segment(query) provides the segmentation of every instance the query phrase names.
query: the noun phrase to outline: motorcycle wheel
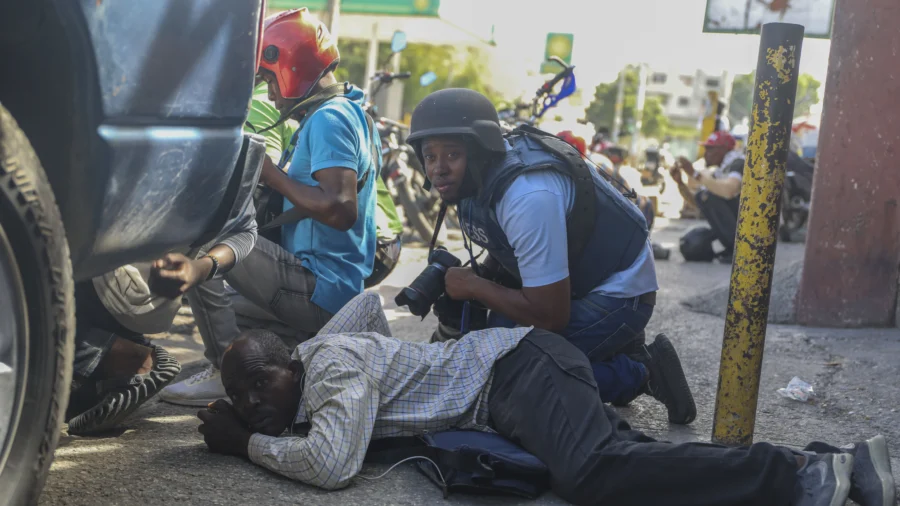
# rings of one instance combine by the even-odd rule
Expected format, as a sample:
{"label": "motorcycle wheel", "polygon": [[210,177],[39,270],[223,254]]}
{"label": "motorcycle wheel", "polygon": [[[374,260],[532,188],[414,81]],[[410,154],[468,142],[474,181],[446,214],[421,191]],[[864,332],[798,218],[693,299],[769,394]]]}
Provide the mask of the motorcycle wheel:
{"label": "motorcycle wheel", "polygon": [[794,234],[804,227],[808,218],[808,212],[803,206],[804,203],[802,197],[796,196],[792,197],[786,193],[783,198],[784,199],[781,226],[779,230],[779,236],[782,241],[787,242],[794,242]]}
{"label": "motorcycle wheel", "polygon": [[429,221],[420,202],[420,197],[419,193],[424,193],[424,188],[415,188],[419,185],[414,176],[415,171],[407,166],[400,169],[405,177],[400,184],[396,184],[395,189],[398,200],[404,211],[404,214],[409,225],[420,237],[424,243],[431,240],[434,232],[434,221]]}

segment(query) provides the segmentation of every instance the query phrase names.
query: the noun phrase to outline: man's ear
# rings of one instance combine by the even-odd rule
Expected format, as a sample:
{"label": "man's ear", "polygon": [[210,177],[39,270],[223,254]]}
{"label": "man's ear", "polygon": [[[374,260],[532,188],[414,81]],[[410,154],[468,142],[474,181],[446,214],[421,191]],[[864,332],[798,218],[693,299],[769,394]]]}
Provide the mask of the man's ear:
{"label": "man's ear", "polygon": [[294,383],[299,383],[302,379],[304,372],[304,368],[301,362],[296,360],[292,360],[289,364],[289,369],[291,372]]}

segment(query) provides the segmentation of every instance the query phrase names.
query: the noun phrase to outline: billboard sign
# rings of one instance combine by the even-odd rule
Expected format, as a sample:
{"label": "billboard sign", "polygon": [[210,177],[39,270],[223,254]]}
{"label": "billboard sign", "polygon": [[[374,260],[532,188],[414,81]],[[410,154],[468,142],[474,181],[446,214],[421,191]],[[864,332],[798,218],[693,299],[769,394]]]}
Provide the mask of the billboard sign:
{"label": "billboard sign", "polygon": [[[388,15],[399,16],[416,16],[437,17],[440,6],[440,0],[341,0],[341,13],[348,14]],[[327,9],[328,0],[268,0],[266,4],[269,12],[303,7],[307,7],[312,12],[321,12]]]}
{"label": "billboard sign", "polygon": [[830,38],[835,0],[708,0],[704,22],[704,32],[719,33],[737,33],[758,34],[763,24],[774,22],[792,23],[804,26],[806,37],[823,38]]}
{"label": "billboard sign", "polygon": [[548,33],[546,41],[544,59],[540,71],[542,74],[557,73],[563,70],[558,63],[547,61],[551,56],[556,56],[563,60],[567,65],[571,65],[574,35],[570,33]]}

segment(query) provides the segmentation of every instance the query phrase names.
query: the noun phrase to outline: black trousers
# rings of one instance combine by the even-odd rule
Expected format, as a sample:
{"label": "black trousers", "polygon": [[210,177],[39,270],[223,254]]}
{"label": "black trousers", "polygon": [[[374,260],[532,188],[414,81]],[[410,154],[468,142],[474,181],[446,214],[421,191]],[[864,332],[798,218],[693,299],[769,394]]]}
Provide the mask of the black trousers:
{"label": "black trousers", "polygon": [[716,237],[725,247],[729,251],[734,250],[739,204],[739,197],[731,199],[725,199],[711,193],[707,190],[701,190],[695,196],[695,200],[702,213]]}
{"label": "black trousers", "polygon": [[659,442],[631,428],[609,407],[601,403],[590,365],[583,353],[560,336],[541,330],[533,330],[515,350],[497,362],[489,398],[489,408],[494,428],[542,460],[550,469],[553,491],[573,504],[698,506],[749,505],[781,506],[791,504],[797,479],[797,462],[790,450],[763,443],[739,449],[699,443],[677,444]]}
{"label": "black trousers", "polygon": [[118,337],[130,340],[141,345],[147,346],[151,343],[143,335],[133,332],[119,323],[100,301],[92,282],[88,280],[75,284],[76,320],[76,327],[73,374],[80,379],[85,379],[89,378],[108,351],[114,339]]}

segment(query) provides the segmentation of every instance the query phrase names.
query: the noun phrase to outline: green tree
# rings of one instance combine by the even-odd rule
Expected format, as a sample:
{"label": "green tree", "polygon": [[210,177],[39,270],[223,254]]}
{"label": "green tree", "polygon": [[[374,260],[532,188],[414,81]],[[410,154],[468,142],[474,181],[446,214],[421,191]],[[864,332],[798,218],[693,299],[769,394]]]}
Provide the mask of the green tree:
{"label": "green tree", "polygon": [[816,79],[812,76],[808,74],[803,74],[798,78],[798,83],[794,114],[795,117],[803,116],[809,114],[811,106],[819,103],[820,99],[818,90],[821,86],[821,82]]}
{"label": "green tree", "polygon": [[[486,81],[489,74],[485,57],[480,49],[472,48],[461,50],[448,45],[410,44],[400,55],[400,70],[411,72],[411,78],[404,83],[403,110],[409,112],[426,96],[433,91],[450,87],[459,87],[472,89],[480,92],[496,103],[502,98]],[[349,81],[363,88],[368,84],[369,76],[365,75],[366,61],[368,53],[368,41],[343,40],[341,44],[341,63],[335,74],[338,81]],[[429,71],[436,72],[437,78],[434,83],[423,88],[419,83],[420,76]],[[379,47],[379,65],[390,58],[389,44],[383,42]]]}
{"label": "green tree", "polygon": [[[595,91],[594,98],[585,111],[585,118],[597,127],[602,126],[612,128],[614,122],[616,101],[618,89],[618,80],[598,85]],[[648,96],[645,100],[641,132],[644,136],[663,137],[668,131],[668,120],[665,116],[659,97]],[[630,125],[634,125],[639,75],[638,68],[634,66],[627,66],[623,71],[625,75],[625,83],[623,97],[623,111],[622,115],[624,135],[630,134]]]}
{"label": "green tree", "polygon": [[[614,122],[618,83],[617,80],[610,83],[603,83],[596,87],[593,101],[589,105],[585,112],[585,118],[597,127],[606,127],[612,129]],[[628,66],[621,71],[625,73],[625,81],[623,105],[623,126],[633,120],[637,94],[638,72],[636,67]]]}
{"label": "green tree", "polygon": [[729,101],[728,114],[730,121],[732,125],[738,124],[743,118],[751,116],[751,111],[755,81],[755,73],[750,74],[736,75],[733,82],[731,96]]}
{"label": "green tree", "polygon": [[[755,84],[755,73],[735,76],[729,106],[729,116],[733,125],[745,117],[751,117],[752,104]],[[795,100],[794,118],[808,114],[812,105],[819,103],[820,99],[818,91],[822,83],[809,74],[801,74],[798,80],[797,92]]]}
{"label": "green tree", "polygon": [[641,133],[647,137],[654,137],[659,138],[664,136],[668,131],[668,119],[665,115],[659,97],[646,97],[643,114]]}

